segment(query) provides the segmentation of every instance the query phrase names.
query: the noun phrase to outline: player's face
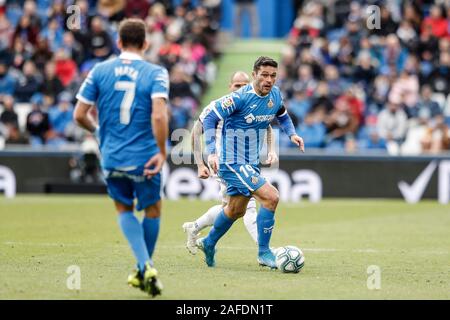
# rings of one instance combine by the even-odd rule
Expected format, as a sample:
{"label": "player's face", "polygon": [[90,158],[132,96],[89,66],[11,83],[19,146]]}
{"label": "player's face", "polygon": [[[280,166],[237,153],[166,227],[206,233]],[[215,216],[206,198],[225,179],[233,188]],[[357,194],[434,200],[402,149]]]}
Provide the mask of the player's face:
{"label": "player's face", "polygon": [[277,75],[277,68],[270,66],[261,66],[257,72],[253,72],[253,76],[255,80],[254,85],[256,92],[261,95],[266,95],[269,93],[276,81]]}
{"label": "player's face", "polygon": [[240,80],[242,81],[233,81],[230,85],[230,90],[231,92],[235,91],[244,86],[248,84],[248,81],[244,80]]}

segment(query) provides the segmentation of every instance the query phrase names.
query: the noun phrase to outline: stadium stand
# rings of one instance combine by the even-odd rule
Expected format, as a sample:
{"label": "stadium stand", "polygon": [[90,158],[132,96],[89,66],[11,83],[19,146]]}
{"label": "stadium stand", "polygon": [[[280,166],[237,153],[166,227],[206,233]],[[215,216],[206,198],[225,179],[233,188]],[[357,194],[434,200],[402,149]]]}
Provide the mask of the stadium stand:
{"label": "stadium stand", "polygon": [[[86,134],[75,126],[72,119],[74,96],[85,77],[96,63],[118,55],[116,44],[118,22],[123,18],[137,16],[145,20],[148,27],[148,39],[150,47],[146,54],[146,60],[164,65],[170,71],[171,87],[171,129],[188,126],[190,120],[198,111],[200,98],[215,75],[214,60],[219,54],[216,48],[216,38],[219,25],[220,9],[216,6],[193,6],[190,1],[184,1],[175,8],[170,1],[144,0],[140,1],[130,0],[79,0],[75,1],[65,0],[48,1],[44,0],[9,0],[0,2],[0,140],[5,144],[28,144],[33,147],[43,146],[57,150],[72,144],[81,144]],[[78,5],[79,19],[72,16],[75,10],[69,10],[71,5]]]}
{"label": "stadium stand", "polygon": [[[450,144],[450,134],[448,128],[450,121],[450,5],[446,1],[303,1],[282,53],[282,67],[279,85],[284,92],[289,111],[296,120],[299,134],[305,137],[306,147],[318,147],[327,150],[352,152],[373,149],[385,150],[390,154],[416,154],[449,152]],[[370,14],[379,13],[380,19],[379,28],[370,26]],[[294,147],[290,143],[280,136],[283,146]],[[370,11],[369,5],[376,5],[375,10]]]}

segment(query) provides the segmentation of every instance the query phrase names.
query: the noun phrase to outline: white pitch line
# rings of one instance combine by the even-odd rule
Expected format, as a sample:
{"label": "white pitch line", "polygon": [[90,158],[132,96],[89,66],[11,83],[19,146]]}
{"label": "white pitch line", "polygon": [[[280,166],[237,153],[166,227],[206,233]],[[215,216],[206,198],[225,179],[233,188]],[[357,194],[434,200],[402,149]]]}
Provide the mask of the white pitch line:
{"label": "white pitch line", "polygon": [[[66,243],[42,242],[26,242],[6,241],[1,244],[8,246],[23,246],[46,247],[90,247],[94,246],[98,247],[119,248],[127,248],[129,245],[117,244],[97,244],[88,244]],[[395,253],[395,251],[378,250],[369,248],[367,249],[348,249],[326,248],[302,248],[302,251],[307,252],[342,252],[365,253]],[[221,250],[231,250],[254,251],[256,247],[252,246],[219,246],[218,249]],[[184,249],[186,245],[157,245],[158,248],[165,249]],[[427,254],[438,255],[447,255],[450,253],[447,251],[428,251]]]}

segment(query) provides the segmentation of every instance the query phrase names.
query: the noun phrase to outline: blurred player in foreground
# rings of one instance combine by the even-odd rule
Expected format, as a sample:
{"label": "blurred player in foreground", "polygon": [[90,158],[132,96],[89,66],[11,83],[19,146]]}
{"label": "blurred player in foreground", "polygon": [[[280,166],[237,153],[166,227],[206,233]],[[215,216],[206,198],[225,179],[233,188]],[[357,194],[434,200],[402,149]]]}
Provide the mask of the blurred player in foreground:
{"label": "blurred player in foreground", "polygon": [[[223,204],[214,206],[193,222],[186,222],[182,226],[187,235],[187,240],[186,247],[191,254],[196,254],[197,250],[196,241],[199,235],[199,232],[205,228],[213,225],[215,220],[222,210],[228,204],[228,198],[226,194],[227,187],[223,180],[215,176],[220,186],[220,191]],[[210,175],[210,171],[203,161],[202,153],[203,155],[201,139],[203,132],[202,122],[206,115],[211,111],[215,101],[206,106],[203,110],[198,119],[194,124],[192,134],[192,146],[194,154],[195,163],[197,164],[198,173],[198,177],[202,179],[207,179]],[[257,243],[257,234],[256,219],[257,215],[255,198],[251,197],[248,203],[246,211],[243,218],[245,227],[253,240]],[[250,81],[249,75],[242,71],[236,71],[232,76],[229,85],[230,92],[237,90],[243,86],[247,85]],[[267,139],[268,157],[266,163],[269,165],[278,161],[278,156],[274,150],[274,146],[272,132],[272,127],[269,125],[267,132]],[[222,120],[218,124],[216,132],[217,148],[219,148],[219,142],[223,125]]]}
{"label": "blurred player in foreground", "polygon": [[[198,239],[197,246],[204,252],[207,265],[211,267],[215,265],[216,244],[219,240],[231,227],[235,220],[244,215],[250,198],[254,196],[261,205],[257,218],[258,250],[258,261],[260,265],[276,269],[275,256],[270,247],[270,240],[275,221],[274,216],[279,199],[278,190],[268,182],[260,175],[259,160],[259,151],[262,145],[262,137],[272,120],[276,117],[281,127],[289,137],[291,141],[304,151],[304,140],[296,134],[295,128],[284,105],[280,90],[274,85],[277,77],[278,63],[269,57],[259,57],[254,64],[252,76],[253,82],[226,96],[216,101],[209,112],[203,120],[203,126],[208,154],[208,165],[227,183],[227,193],[230,197],[228,203],[218,216],[207,237]],[[224,121],[222,133],[220,159],[216,145],[216,136],[215,132],[217,125],[220,121]]]}
{"label": "blurred player in foreground", "polygon": [[[161,202],[160,194],[161,180],[160,171],[166,158],[166,149],[165,145],[168,135],[167,103],[169,87],[168,73],[166,69],[143,60],[142,54],[147,48],[145,23],[138,19],[128,19],[120,22],[118,46],[121,51],[120,57],[97,64],[85,80],[77,96],[78,101],[74,114],[75,121],[83,128],[98,135],[102,160],[102,166],[105,176],[109,195],[114,201],[118,216],[118,223],[132,250],[137,262],[137,270],[128,277],[128,284],[144,291],[153,296],[161,293],[162,285],[157,276],[157,270],[154,268],[152,258],[160,227]],[[134,215],[134,198],[137,198],[136,210],[144,210],[145,215],[141,223]],[[89,114],[89,109],[95,105],[98,110],[98,125]]]}

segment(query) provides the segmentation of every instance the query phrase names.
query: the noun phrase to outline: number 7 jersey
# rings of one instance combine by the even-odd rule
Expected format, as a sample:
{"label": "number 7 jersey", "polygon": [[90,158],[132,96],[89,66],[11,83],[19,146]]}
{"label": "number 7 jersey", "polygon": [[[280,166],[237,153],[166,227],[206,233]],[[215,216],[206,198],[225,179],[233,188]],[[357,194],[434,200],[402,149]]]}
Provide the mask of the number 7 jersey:
{"label": "number 7 jersey", "polygon": [[155,140],[151,126],[152,98],[163,98],[168,99],[169,85],[168,73],[165,68],[145,61],[139,55],[124,51],[119,57],[95,65],[83,83],[76,97],[82,102],[96,106],[98,111],[100,150],[102,157],[102,168],[107,169],[133,169],[143,166],[151,157],[160,151]]}

